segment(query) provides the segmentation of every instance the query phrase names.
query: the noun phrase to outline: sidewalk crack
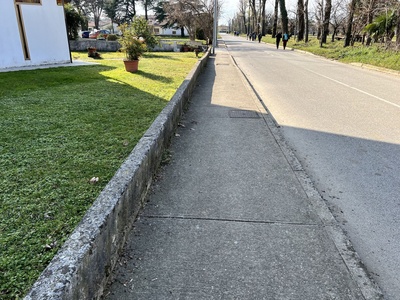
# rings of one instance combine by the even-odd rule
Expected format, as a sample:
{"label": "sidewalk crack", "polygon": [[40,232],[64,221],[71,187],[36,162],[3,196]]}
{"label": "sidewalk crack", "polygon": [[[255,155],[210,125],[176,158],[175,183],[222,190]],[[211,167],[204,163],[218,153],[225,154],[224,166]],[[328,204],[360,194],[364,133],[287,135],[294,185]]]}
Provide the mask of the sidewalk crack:
{"label": "sidewalk crack", "polygon": [[158,219],[163,219],[190,220],[210,221],[225,222],[248,223],[258,224],[285,225],[309,226],[323,226],[323,224],[321,224],[313,222],[307,223],[301,222],[279,221],[257,220],[240,219],[220,218],[197,217],[187,216],[176,216],[156,215],[142,215],[141,218]]}

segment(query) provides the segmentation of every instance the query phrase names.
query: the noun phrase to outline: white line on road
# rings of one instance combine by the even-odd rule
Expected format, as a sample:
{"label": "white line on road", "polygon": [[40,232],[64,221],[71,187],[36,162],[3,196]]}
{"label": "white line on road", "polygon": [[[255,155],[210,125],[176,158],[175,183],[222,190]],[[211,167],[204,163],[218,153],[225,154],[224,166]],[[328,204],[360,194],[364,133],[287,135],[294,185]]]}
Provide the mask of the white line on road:
{"label": "white line on road", "polygon": [[305,69],[308,70],[310,72],[322,77],[347,87],[352,89],[369,96],[374,98],[378,100],[399,108],[400,108],[400,105],[398,105],[389,101],[364,91],[337,80],[321,74],[316,72],[309,69]]}

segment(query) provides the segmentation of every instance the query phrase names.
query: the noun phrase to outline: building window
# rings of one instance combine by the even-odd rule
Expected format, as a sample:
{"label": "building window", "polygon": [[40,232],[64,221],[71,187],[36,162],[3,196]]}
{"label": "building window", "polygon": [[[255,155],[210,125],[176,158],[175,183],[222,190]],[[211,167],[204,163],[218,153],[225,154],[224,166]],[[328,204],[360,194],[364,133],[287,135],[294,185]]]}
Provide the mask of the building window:
{"label": "building window", "polygon": [[160,33],[160,29],[158,28],[154,28],[154,32],[155,34],[159,34]]}
{"label": "building window", "polygon": [[21,6],[25,4],[36,4],[41,5],[41,0],[15,0],[16,14],[19,28],[21,41],[22,45],[22,49],[24,54],[25,60],[30,60],[29,48],[28,47],[25,30],[22,13]]}
{"label": "building window", "polygon": [[15,0],[16,3],[27,3],[40,4],[41,2],[41,0]]}
{"label": "building window", "polygon": [[176,35],[176,31],[174,29],[172,32],[173,35]]}

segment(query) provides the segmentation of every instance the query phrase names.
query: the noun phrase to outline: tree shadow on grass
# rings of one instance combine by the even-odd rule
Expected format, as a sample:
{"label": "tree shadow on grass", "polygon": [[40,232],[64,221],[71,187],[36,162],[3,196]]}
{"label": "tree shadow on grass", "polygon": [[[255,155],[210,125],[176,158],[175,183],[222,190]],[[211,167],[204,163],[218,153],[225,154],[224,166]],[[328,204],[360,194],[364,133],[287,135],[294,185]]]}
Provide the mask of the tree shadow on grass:
{"label": "tree shadow on grass", "polygon": [[151,58],[162,59],[175,60],[179,60],[176,58],[174,58],[170,56],[166,55],[160,55],[149,53],[147,53],[143,56],[146,58]]}
{"label": "tree shadow on grass", "polygon": [[165,76],[157,75],[150,73],[139,70],[135,73],[137,74],[147,78],[151,80],[158,81],[165,83],[170,83],[174,81],[170,78]]}

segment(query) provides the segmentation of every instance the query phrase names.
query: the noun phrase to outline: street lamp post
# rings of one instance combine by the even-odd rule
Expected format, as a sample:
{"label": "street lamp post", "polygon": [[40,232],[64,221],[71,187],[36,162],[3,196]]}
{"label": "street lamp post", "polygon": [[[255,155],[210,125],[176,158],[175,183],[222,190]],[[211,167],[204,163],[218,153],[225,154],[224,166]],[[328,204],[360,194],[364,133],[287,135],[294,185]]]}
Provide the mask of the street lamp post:
{"label": "street lamp post", "polygon": [[218,18],[217,6],[218,0],[214,0],[214,9],[213,32],[213,47],[212,54],[215,54],[215,49],[217,46],[217,32],[218,24],[217,26],[218,21],[217,16]]}

